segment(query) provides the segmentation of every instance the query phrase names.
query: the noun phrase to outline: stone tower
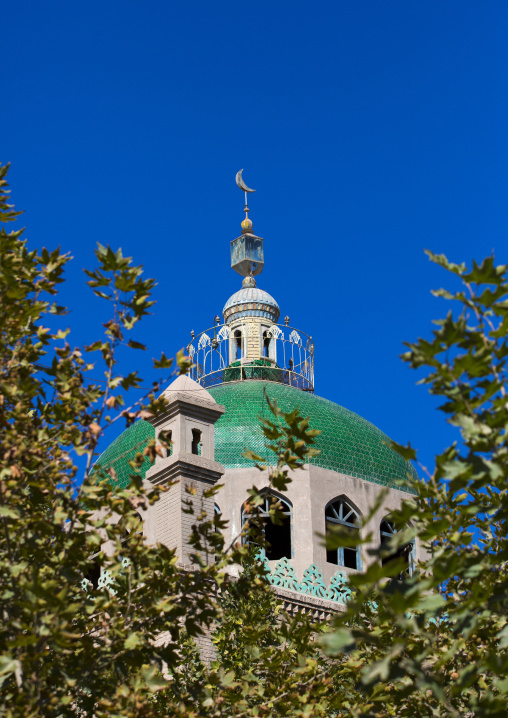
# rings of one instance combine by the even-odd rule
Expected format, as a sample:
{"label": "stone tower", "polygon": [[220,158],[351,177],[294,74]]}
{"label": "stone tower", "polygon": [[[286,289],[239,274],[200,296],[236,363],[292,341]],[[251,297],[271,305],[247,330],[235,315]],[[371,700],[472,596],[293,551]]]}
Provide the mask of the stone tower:
{"label": "stone tower", "polygon": [[[218,404],[208,392],[187,376],[181,375],[162,393],[166,401],[166,410],[151,420],[157,438],[162,430],[171,442],[171,449],[165,457],[157,457],[154,465],[146,472],[145,481],[153,485],[169,487],[159,500],[147,510],[145,518],[145,535],[150,543],[160,542],[174,549],[181,565],[191,564],[189,556],[191,550],[188,540],[196,516],[203,512],[209,516],[213,515],[214,501],[204,495],[206,488],[215,485],[221,478],[225,470],[223,466],[215,461],[214,436],[214,424],[226,410]],[[193,514],[182,510],[192,503]],[[211,562],[214,558],[209,554],[206,559]]]}

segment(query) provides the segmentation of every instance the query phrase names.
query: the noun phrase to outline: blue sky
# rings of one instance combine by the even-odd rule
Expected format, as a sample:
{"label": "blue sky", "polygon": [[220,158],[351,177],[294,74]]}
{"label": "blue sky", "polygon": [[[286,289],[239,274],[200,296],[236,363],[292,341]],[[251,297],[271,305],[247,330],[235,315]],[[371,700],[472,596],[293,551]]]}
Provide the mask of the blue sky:
{"label": "blue sky", "polygon": [[241,281],[229,267],[229,241],[239,234],[244,199],[233,180],[242,167],[246,183],[258,190],[250,203],[255,232],[265,238],[265,269],[257,284],[271,293],[294,324],[313,336],[316,346],[316,392],[364,416],[400,442],[411,441],[426,464],[455,437],[424,388],[415,386],[418,376],[399,361],[403,341],[429,335],[432,321],[448,308],[429,291],[450,280],[423,255],[426,247],[458,261],[480,259],[494,250],[499,261],[508,261],[508,54],[507,45],[508,5],[504,2],[285,2],[99,2],[15,2],[2,7],[4,61],[1,162],[12,161],[10,180],[16,205],[26,210],[23,220],[31,246],[61,246],[75,257],[62,298],[71,308],[72,342],[89,343],[100,332],[103,308],[86,287],[82,268],[93,266],[95,242],[120,246],[158,280],[155,312],[133,337],[148,344],[148,357],[132,351],[132,361],[150,381],[150,357],[173,353],[189,341],[190,330],[205,330]]}

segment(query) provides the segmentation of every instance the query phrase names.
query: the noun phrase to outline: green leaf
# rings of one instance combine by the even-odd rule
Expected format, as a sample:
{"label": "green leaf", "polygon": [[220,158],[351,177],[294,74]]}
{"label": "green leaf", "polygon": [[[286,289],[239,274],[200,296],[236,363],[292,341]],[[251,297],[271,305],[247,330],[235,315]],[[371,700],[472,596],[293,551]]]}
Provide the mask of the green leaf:
{"label": "green leaf", "polygon": [[154,368],[159,369],[170,369],[173,363],[173,359],[169,358],[167,358],[163,351],[159,360],[153,359],[153,362]]}
{"label": "green leaf", "polygon": [[152,665],[148,666],[144,666],[142,669],[142,674],[144,678],[146,684],[151,691],[157,691],[169,688],[168,687],[168,681],[164,679],[159,670],[156,666]]}
{"label": "green leaf", "polygon": [[7,518],[18,519],[20,516],[19,512],[9,507],[0,505],[0,516],[6,517]]}
{"label": "green leaf", "polygon": [[128,346],[131,348],[139,349],[142,350],[146,350],[146,346],[143,344],[135,341],[131,339],[130,341],[129,339]]}
{"label": "green leaf", "polygon": [[336,655],[353,650],[356,644],[352,631],[345,628],[338,628],[320,637],[320,642],[327,654],[332,655]]}
{"label": "green leaf", "polygon": [[426,612],[434,612],[442,608],[446,603],[445,598],[438,593],[431,594],[425,595],[418,601],[415,607],[417,611],[418,610]]}
{"label": "green leaf", "polygon": [[176,362],[179,368],[180,374],[187,374],[192,365],[192,359],[184,353],[185,351],[182,347],[177,353],[176,358]]}
{"label": "green leaf", "polygon": [[386,444],[395,451],[407,461],[412,460],[416,460],[417,456],[416,451],[411,447],[409,443],[405,446],[391,440]]}
{"label": "green leaf", "polygon": [[0,676],[9,673],[13,673],[17,669],[19,665],[19,661],[15,660],[11,655],[7,654],[2,654],[0,657]]}
{"label": "green leaf", "polygon": [[131,632],[126,639],[124,645],[126,650],[131,650],[143,645],[144,641],[140,638],[139,633]]}

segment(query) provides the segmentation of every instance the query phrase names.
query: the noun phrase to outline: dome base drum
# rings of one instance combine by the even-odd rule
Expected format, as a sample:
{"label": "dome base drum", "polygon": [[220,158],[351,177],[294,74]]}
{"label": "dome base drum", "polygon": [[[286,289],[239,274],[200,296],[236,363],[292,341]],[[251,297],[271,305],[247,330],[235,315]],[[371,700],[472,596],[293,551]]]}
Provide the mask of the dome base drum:
{"label": "dome base drum", "polygon": [[[264,311],[250,308],[254,303],[246,300],[244,304],[235,304],[239,309],[233,320],[229,314],[230,323],[212,327],[194,337],[187,347],[187,351],[193,363],[190,373],[191,378],[205,388],[231,382],[254,380],[263,380],[284,384],[308,392],[314,392],[314,344],[312,338],[302,331],[289,326],[272,323],[263,316],[258,316],[253,312]],[[259,305],[263,307],[269,306],[260,300]],[[251,291],[260,292],[260,290],[241,290],[241,292]],[[229,302],[224,311],[225,316]]]}

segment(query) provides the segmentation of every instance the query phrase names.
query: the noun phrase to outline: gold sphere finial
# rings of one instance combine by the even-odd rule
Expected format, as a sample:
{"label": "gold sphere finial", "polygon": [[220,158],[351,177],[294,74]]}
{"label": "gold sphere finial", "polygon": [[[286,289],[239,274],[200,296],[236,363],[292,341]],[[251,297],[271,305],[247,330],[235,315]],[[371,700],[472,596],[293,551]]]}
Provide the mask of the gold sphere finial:
{"label": "gold sphere finial", "polygon": [[247,232],[251,231],[253,227],[253,223],[252,220],[247,217],[241,222],[242,232]]}

